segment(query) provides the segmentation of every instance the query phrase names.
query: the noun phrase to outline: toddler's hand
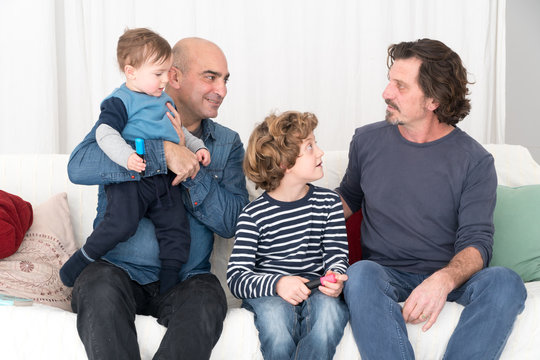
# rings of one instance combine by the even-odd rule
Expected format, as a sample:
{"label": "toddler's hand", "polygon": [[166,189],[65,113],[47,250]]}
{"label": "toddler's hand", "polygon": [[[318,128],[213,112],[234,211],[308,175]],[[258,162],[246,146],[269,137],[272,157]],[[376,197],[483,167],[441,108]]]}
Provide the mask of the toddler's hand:
{"label": "toddler's hand", "polygon": [[132,170],[138,172],[144,171],[146,167],[145,161],[134,152],[129,156],[127,166],[128,166],[128,170]]}
{"label": "toddler's hand", "polygon": [[334,274],[337,280],[334,284],[328,281],[324,282],[324,286],[322,285],[317,288],[324,294],[329,296],[336,297],[340,295],[343,289],[344,281],[348,280],[348,275],[336,273],[330,270],[324,275]]}
{"label": "toddler's hand", "polygon": [[201,149],[196,152],[197,160],[204,166],[206,166],[210,164],[211,160],[210,156],[210,152],[206,149]]}
{"label": "toddler's hand", "polygon": [[297,276],[284,276],[276,283],[276,291],[278,295],[286,301],[293,305],[297,305],[307,299],[311,292],[304,284],[310,281],[305,278]]}

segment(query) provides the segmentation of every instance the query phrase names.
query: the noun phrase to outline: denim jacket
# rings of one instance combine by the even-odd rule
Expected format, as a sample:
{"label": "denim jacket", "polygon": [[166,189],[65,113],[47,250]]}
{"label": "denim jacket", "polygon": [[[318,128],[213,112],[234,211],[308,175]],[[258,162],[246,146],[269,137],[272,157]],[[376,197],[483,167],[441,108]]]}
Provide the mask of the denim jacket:
{"label": "denim jacket", "polygon": [[[225,238],[233,237],[237,218],[243,207],[249,202],[242,166],[244,155],[243,145],[237,133],[209,119],[204,119],[202,123],[203,131],[202,139],[211,153],[211,163],[206,167],[201,168],[194,179],[188,179],[181,183],[184,203],[187,210],[190,224],[191,242],[189,259],[180,272],[181,281],[196,274],[210,272],[209,260],[213,247],[214,233]],[[71,181],[77,184],[100,185],[98,195],[97,217],[94,222],[94,227],[102,220],[106,207],[106,195],[102,185],[116,182],[135,181],[140,179],[139,173],[129,171],[113,162],[102,152],[95,141],[95,126],[81,143],[75,148],[70,157],[68,165],[68,174]],[[119,244],[105,255],[104,259],[126,270],[132,279],[141,284],[147,284],[158,280],[160,266],[159,249],[152,222],[144,217],[140,222],[136,234],[125,242]],[[162,140],[147,140],[145,158],[147,162],[145,177],[168,172]]]}

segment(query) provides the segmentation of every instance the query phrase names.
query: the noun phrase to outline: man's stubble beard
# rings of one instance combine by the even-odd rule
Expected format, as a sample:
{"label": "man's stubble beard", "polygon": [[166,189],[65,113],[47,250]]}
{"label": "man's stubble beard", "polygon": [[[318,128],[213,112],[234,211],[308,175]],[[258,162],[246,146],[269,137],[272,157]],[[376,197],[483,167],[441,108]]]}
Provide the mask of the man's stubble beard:
{"label": "man's stubble beard", "polygon": [[403,124],[399,119],[397,116],[392,117],[392,113],[391,112],[387,110],[386,113],[385,119],[389,124],[394,125],[403,125]]}

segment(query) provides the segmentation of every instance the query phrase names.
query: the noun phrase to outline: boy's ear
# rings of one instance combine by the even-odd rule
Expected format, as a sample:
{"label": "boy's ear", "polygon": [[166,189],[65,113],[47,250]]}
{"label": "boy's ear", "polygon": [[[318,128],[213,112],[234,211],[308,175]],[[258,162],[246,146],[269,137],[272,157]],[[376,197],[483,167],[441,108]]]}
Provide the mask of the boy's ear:
{"label": "boy's ear", "polygon": [[182,73],[179,69],[174,66],[171,66],[168,73],[169,83],[169,85],[176,89],[179,89],[183,74]]}
{"label": "boy's ear", "polygon": [[126,78],[132,80],[136,78],[136,70],[133,66],[129,65],[125,65],[124,67],[124,71]]}
{"label": "boy's ear", "polygon": [[280,167],[282,169],[285,174],[290,172],[290,168],[288,168],[285,164],[281,164]]}

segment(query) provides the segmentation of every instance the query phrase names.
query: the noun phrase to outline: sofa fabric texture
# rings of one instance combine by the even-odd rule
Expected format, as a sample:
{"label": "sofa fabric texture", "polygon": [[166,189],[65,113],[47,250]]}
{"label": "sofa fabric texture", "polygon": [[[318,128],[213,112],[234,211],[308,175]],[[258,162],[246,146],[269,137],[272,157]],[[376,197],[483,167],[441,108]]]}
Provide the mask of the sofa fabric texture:
{"label": "sofa fabric texture", "polygon": [[[66,168],[68,156],[55,154],[27,155],[0,155],[0,189],[19,196],[37,209],[45,202],[66,192],[69,209],[69,220],[63,219],[71,224],[75,247],[80,247],[92,230],[97,197],[97,187],[73,185],[68,179]],[[87,359],[76,329],[76,315],[62,308],[35,302],[31,307],[0,306],[2,349],[3,357],[11,359]],[[517,256],[527,257],[529,263],[538,265],[538,258],[534,258],[534,251],[540,247],[540,241],[533,242],[534,249],[529,248],[521,255],[512,253],[521,242],[528,245],[529,235],[534,235],[537,216],[531,218],[520,212],[524,209],[518,202],[534,198],[530,189],[522,190],[518,188],[528,185],[540,186],[540,168],[524,147],[513,145],[484,145],[494,155],[500,190],[502,186],[516,188],[509,191],[511,195],[526,193],[521,200],[505,199],[507,194],[500,194],[501,203],[500,218],[496,217],[495,254],[500,253],[502,261],[522,262]],[[263,359],[252,313],[239,307],[240,301],[232,296],[226,285],[225,274],[234,239],[223,239],[216,236],[211,260],[212,272],[216,274],[225,290],[229,307],[222,334],[212,353],[211,359]],[[530,281],[525,284],[528,296],[523,313],[519,315],[501,358],[505,360],[514,359],[540,359],[540,344],[537,340],[540,336],[540,281]],[[417,359],[442,359],[447,342],[458,321],[463,307],[455,303],[446,303],[437,321],[429,331],[423,332],[420,325],[407,324],[407,331]],[[157,349],[166,329],[157,323],[155,318],[139,315],[135,319],[142,359],[151,359]],[[332,189],[338,186],[347,165],[347,151],[330,151],[323,157],[325,176],[314,184]],[[333,358],[352,360],[360,359],[349,324]],[[248,183],[251,199],[258,195],[253,185]],[[521,215],[518,223],[510,224],[513,214]],[[514,210],[502,209],[504,202],[516,207]],[[34,212],[34,223],[39,223],[42,216]],[[50,215],[57,216],[58,210],[49,210]],[[509,236],[505,235],[505,229],[511,232]],[[499,244],[508,247],[498,249]],[[66,238],[70,235],[56,235]],[[506,266],[516,266],[508,262]]]}

